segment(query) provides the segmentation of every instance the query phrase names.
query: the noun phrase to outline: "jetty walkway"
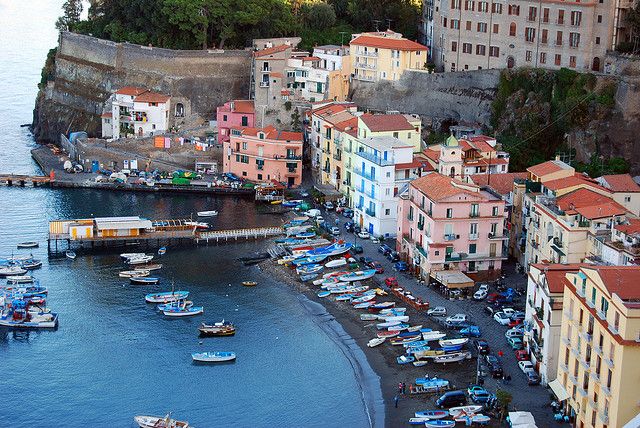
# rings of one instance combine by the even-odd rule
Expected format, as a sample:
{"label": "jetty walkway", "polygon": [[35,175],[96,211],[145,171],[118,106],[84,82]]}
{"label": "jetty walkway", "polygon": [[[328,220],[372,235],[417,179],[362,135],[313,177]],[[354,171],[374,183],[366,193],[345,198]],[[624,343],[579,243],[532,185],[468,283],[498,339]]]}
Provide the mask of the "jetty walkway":
{"label": "jetty walkway", "polygon": [[278,227],[263,227],[261,228],[238,229],[230,230],[222,230],[212,231],[196,232],[195,237],[197,243],[204,242],[208,244],[210,240],[215,242],[242,239],[253,239],[264,238],[272,236],[277,236],[285,234],[284,228]]}

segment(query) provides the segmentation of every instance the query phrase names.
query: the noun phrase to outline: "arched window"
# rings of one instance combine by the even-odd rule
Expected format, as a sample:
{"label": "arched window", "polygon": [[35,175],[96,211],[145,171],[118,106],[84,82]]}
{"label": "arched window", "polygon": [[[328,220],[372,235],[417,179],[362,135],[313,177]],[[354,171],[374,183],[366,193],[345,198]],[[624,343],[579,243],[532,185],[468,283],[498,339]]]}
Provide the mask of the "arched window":
{"label": "arched window", "polygon": [[452,166],[450,170],[450,177],[454,178],[455,176],[455,167]]}
{"label": "arched window", "polygon": [[509,35],[512,36],[516,36],[517,29],[515,21],[510,24],[509,31]]}
{"label": "arched window", "polygon": [[184,105],[181,103],[177,103],[175,109],[175,117],[184,117]]}

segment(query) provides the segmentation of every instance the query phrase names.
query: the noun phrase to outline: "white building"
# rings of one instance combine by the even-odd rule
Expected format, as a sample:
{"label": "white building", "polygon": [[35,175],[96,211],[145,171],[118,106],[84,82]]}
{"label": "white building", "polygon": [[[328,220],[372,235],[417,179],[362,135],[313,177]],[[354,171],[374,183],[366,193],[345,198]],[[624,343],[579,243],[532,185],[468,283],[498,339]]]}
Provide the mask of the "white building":
{"label": "white building", "polygon": [[166,132],[169,126],[170,96],[152,92],[144,88],[130,87],[123,87],[114,93],[107,102],[107,109],[110,109],[111,117],[108,111],[102,115],[103,137],[116,139],[130,135],[138,137],[146,137]]}
{"label": "white building", "polygon": [[[413,162],[413,145],[401,141],[397,138],[388,136],[381,136],[359,139],[357,149],[353,158],[353,175],[354,195],[353,199],[354,207],[354,222],[363,229],[376,236],[395,236],[397,228],[397,219],[398,193],[407,182],[416,177],[410,173],[405,177],[404,170],[411,170]],[[402,172],[396,172],[396,166],[403,166]]]}
{"label": "white building", "polygon": [[303,99],[307,101],[316,102],[324,100],[344,99],[347,91],[344,87],[348,80],[349,48],[332,45],[314,47],[313,55],[304,57],[290,57],[287,61],[286,76],[287,74],[286,96],[293,95],[294,99]]}

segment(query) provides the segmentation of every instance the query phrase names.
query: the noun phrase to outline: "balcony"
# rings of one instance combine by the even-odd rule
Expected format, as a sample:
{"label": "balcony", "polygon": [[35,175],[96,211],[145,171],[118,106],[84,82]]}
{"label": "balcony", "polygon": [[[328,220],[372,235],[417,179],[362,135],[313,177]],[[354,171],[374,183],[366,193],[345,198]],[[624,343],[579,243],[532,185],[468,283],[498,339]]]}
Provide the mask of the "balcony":
{"label": "balcony", "polygon": [[480,215],[478,211],[471,211],[469,215],[470,218],[476,218],[480,217]]}
{"label": "balcony", "polygon": [[352,153],[352,149],[351,149],[350,145],[345,144],[344,146],[343,144],[342,150],[347,153]]}
{"label": "balcony", "polygon": [[366,210],[365,208],[365,212],[368,216],[372,217],[374,217],[376,216],[375,211],[375,209],[373,209],[367,208]]}
{"label": "balcony", "polygon": [[364,172],[361,168],[357,168],[357,167],[353,169],[354,173],[367,179],[371,181],[372,181],[376,178],[373,176],[369,173]]}
{"label": "balcony", "polygon": [[469,240],[477,240],[478,238],[478,233],[470,233],[469,236]]}
{"label": "balcony", "polygon": [[259,87],[262,88],[268,88],[270,86],[269,81],[262,81],[259,83]]}
{"label": "balcony", "polygon": [[488,233],[488,237],[489,239],[498,240],[508,239],[508,236],[505,234],[500,235],[493,233],[489,232],[491,233]]}
{"label": "balcony", "polygon": [[378,53],[374,51],[359,51],[361,52],[356,52],[357,57],[358,56],[371,57],[378,57]]}
{"label": "balcony", "polygon": [[272,67],[268,66],[269,67],[263,67],[259,70],[263,73],[267,73],[271,71],[272,71]]}
{"label": "balcony", "polygon": [[581,331],[580,334],[581,337],[587,342],[591,342],[593,337],[592,335],[585,331]]}
{"label": "balcony", "polygon": [[533,249],[538,249],[539,247],[539,243],[535,241],[531,241],[531,245]]}
{"label": "balcony", "polygon": [[357,74],[352,77],[357,80],[367,81],[371,81],[371,82],[375,81],[375,78],[372,76],[368,76]]}
{"label": "balcony", "polygon": [[461,254],[457,253],[449,253],[445,255],[445,262],[450,262],[461,261],[463,258]]}
{"label": "balcony", "polygon": [[380,166],[390,166],[394,165],[394,163],[392,159],[385,159],[368,152],[362,151],[358,151],[357,155],[374,163]]}
{"label": "balcony", "polygon": [[594,353],[602,357],[603,355],[603,350],[602,348],[598,346],[594,346],[593,349]]}
{"label": "balcony", "polygon": [[606,313],[600,310],[597,310],[596,313],[598,317],[602,320],[606,320]]}
{"label": "balcony", "polygon": [[562,248],[563,244],[562,240],[556,237],[553,238],[553,243],[556,247],[561,248]]}
{"label": "balcony", "polygon": [[415,248],[423,257],[428,258],[428,254],[422,246],[418,244],[416,244]]}
{"label": "balcony", "polygon": [[562,341],[567,347],[571,347],[571,342],[570,338],[566,337],[564,337],[563,336]]}
{"label": "balcony", "polygon": [[568,365],[567,364],[561,363],[560,366],[561,370],[562,370],[568,373],[569,371]]}
{"label": "balcony", "polygon": [[444,236],[444,240],[447,241],[453,241],[457,239],[459,239],[459,235],[453,234],[445,234]]}
{"label": "balcony", "polygon": [[418,222],[417,225],[418,230],[424,230],[424,222]]}
{"label": "balcony", "polygon": [[295,174],[297,173],[297,169],[295,168],[287,168],[288,175],[289,174]]}
{"label": "balcony", "polygon": [[356,68],[371,69],[376,69],[376,64],[360,63],[356,63],[355,66]]}
{"label": "balcony", "polygon": [[611,396],[611,392],[610,388],[603,385],[602,384],[600,389],[605,395],[610,397]]}
{"label": "balcony", "polygon": [[338,152],[333,155],[333,159],[337,161],[341,161],[341,154]]}
{"label": "balcony", "polygon": [[369,197],[369,198],[374,199],[376,198],[375,192],[371,189],[367,190],[366,189],[363,193]]}

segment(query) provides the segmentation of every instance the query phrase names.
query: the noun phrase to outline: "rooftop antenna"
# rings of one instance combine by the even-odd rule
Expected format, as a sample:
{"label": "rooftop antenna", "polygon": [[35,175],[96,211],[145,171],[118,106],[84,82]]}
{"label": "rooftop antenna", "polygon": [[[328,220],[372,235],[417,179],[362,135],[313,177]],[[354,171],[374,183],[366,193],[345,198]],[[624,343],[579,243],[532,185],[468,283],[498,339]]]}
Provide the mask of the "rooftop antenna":
{"label": "rooftop antenna", "polygon": [[348,33],[344,31],[342,31],[338,33],[341,35],[341,47],[344,46],[343,39],[344,39],[344,35]]}
{"label": "rooftop antenna", "polygon": [[372,21],[374,24],[376,33],[377,32],[379,32],[379,25],[381,21],[379,20],[374,20]]}
{"label": "rooftop antenna", "polygon": [[386,18],[386,20],[388,24],[387,26],[388,30],[391,30],[391,24],[393,21],[392,19]]}

